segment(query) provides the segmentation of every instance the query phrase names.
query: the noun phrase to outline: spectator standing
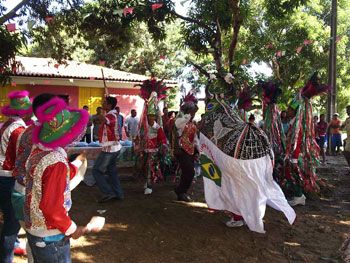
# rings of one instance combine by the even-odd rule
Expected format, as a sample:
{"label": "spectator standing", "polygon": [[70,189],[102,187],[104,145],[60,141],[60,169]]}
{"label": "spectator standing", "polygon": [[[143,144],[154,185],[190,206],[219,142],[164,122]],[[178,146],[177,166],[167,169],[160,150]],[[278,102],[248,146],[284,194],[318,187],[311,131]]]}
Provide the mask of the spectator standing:
{"label": "spectator standing", "polygon": [[138,134],[139,117],[138,119],[137,114],[137,113],[135,109],[131,109],[131,114],[125,121],[124,127],[126,135],[129,139],[129,140],[134,141],[134,140]]}
{"label": "spectator standing", "polygon": [[315,132],[316,140],[320,148],[320,154],[322,157],[322,162],[325,163],[326,161],[325,151],[326,143],[326,139],[328,123],[325,120],[325,114],[321,114],[320,116],[320,120],[319,122],[315,124]]}
{"label": "spectator standing", "polygon": [[341,128],[346,131],[347,135],[347,136],[344,148],[344,155],[347,161],[349,166],[350,166],[350,106],[349,104],[346,108],[346,111],[348,115],[348,117],[342,125]]}
{"label": "spectator standing", "polygon": [[116,132],[119,140],[122,140],[123,139],[122,134],[122,130],[124,122],[124,117],[120,112],[120,107],[118,106],[114,109],[116,109],[117,115],[117,121]]}
{"label": "spectator standing", "polygon": [[103,116],[103,111],[102,107],[97,107],[96,112],[96,114],[92,116],[93,130],[93,141],[98,141],[98,131],[101,124],[100,119],[101,116]]}
{"label": "spectator standing", "polygon": [[331,145],[331,154],[334,155],[338,154],[340,151],[340,147],[342,146],[341,131],[340,132],[341,124],[341,120],[337,117],[339,117],[339,113],[335,113],[329,125],[331,140],[330,139]]}
{"label": "spectator standing", "polygon": [[[87,143],[91,143],[91,133],[92,123],[92,119],[90,115],[89,116],[89,120],[87,124],[85,135],[83,137],[81,141],[86,141]],[[83,108],[83,110],[87,111],[89,114],[89,107],[86,105],[84,105]]]}

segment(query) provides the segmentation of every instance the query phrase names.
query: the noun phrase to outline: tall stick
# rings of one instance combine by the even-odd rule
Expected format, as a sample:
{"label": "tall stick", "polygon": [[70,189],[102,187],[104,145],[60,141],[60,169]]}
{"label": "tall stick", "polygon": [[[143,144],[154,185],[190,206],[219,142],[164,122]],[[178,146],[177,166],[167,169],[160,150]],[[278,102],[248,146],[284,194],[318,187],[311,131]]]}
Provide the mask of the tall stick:
{"label": "tall stick", "polygon": [[108,94],[108,90],[105,79],[103,70],[101,67],[101,70],[103,81],[105,91],[105,95],[108,96],[109,92]]}

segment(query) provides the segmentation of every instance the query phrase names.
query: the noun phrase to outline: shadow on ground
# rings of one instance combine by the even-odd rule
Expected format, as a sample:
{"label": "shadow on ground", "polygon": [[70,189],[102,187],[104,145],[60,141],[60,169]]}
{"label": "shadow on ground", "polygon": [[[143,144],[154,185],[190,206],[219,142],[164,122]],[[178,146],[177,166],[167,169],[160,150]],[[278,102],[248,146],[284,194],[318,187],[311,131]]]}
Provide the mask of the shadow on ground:
{"label": "shadow on ground", "polygon": [[[86,224],[92,216],[98,215],[97,210],[105,210],[106,226],[101,233],[88,235],[72,243],[72,262],[143,262],[147,263],[162,262],[317,262],[342,262],[339,250],[344,239],[349,230],[350,222],[350,177],[348,168],[343,157],[329,157],[329,164],[320,167],[319,174],[325,181],[326,186],[322,188],[321,195],[309,198],[305,207],[296,207],[297,222],[291,227],[281,213],[272,209],[267,209],[264,219],[266,234],[259,234],[251,232],[245,227],[234,229],[227,228],[223,223],[226,219],[225,215],[221,213],[212,213],[205,208],[202,181],[198,180],[193,186],[192,191],[198,203],[188,205],[180,202],[175,202],[175,196],[172,191],[173,183],[169,182],[155,187],[152,196],[143,196],[142,182],[122,181],[126,196],[125,200],[102,205],[95,202],[99,197],[98,188],[81,185],[73,193],[73,207],[71,213],[72,217],[77,223]],[[25,262],[20,258],[16,258],[16,262]]]}

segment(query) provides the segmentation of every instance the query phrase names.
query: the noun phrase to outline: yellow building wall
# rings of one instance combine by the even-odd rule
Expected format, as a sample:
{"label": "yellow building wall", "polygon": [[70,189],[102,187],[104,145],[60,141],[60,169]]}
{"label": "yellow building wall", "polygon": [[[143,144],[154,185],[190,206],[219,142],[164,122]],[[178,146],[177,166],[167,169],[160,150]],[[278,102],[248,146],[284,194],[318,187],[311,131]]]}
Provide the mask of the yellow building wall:
{"label": "yellow building wall", "polygon": [[[12,87],[11,85],[1,86],[0,87],[0,108],[8,104],[9,104],[9,100],[7,96],[8,93],[15,90],[24,90],[26,86],[27,85],[18,85],[17,83],[16,87]],[[6,121],[7,117],[6,117],[0,113],[0,122],[2,122]]]}
{"label": "yellow building wall", "polygon": [[81,108],[85,105],[89,106],[89,110],[90,114],[95,114],[96,112],[96,108],[100,106],[102,106],[102,100],[104,96],[104,90],[103,88],[85,87],[79,87],[79,108]]}

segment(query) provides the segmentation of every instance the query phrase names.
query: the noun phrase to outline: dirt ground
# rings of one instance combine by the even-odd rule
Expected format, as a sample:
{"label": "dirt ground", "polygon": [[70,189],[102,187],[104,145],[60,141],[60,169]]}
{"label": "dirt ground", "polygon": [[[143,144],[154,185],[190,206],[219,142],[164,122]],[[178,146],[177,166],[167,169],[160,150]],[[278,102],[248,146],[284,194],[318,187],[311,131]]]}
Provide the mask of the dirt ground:
{"label": "dirt ground", "polygon": [[[77,223],[86,224],[92,216],[99,215],[98,210],[107,210],[103,214],[106,218],[105,228],[99,234],[91,234],[72,242],[72,262],[141,262],[145,263],[166,262],[316,262],[342,262],[339,250],[346,236],[350,231],[350,179],[349,168],[341,155],[337,157],[329,157],[328,164],[319,168],[319,176],[325,180],[326,186],[322,189],[320,197],[315,196],[308,199],[305,207],[296,207],[297,219],[294,225],[290,226],[281,213],[268,208],[264,220],[267,234],[259,234],[249,231],[246,227],[231,229],[226,227],[223,223],[227,217],[221,213],[212,213],[205,207],[202,180],[197,180],[193,186],[192,191],[194,198],[197,202],[188,204],[174,201],[176,196],[172,191],[174,183],[170,182],[155,186],[153,196],[144,196],[141,182],[132,181],[124,172],[122,184],[125,192],[125,200],[102,205],[95,202],[100,196],[97,188],[80,185],[73,193],[73,207],[70,215]],[[14,262],[25,262],[25,258],[16,257]]]}

